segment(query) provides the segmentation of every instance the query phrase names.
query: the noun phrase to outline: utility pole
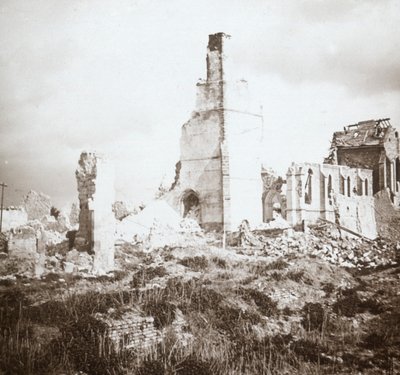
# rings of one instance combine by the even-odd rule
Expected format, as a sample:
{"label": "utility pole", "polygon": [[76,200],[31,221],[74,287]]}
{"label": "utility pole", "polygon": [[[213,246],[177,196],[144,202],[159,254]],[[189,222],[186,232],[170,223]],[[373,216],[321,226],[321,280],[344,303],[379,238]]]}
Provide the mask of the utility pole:
{"label": "utility pole", "polygon": [[4,183],[0,183],[1,189],[2,189],[1,194],[1,200],[0,217],[0,233],[2,233],[2,227],[3,211],[3,206],[4,192],[4,188],[8,186]]}

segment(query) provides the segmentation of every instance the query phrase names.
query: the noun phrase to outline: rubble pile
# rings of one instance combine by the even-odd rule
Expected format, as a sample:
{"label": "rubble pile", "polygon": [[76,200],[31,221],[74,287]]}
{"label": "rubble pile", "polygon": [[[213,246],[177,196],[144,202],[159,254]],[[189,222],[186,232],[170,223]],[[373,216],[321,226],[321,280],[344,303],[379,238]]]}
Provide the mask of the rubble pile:
{"label": "rubble pile", "polygon": [[290,227],[289,223],[279,214],[274,212],[273,216],[273,220],[259,224],[255,229],[258,230],[282,229],[286,229]]}
{"label": "rubble pile", "polygon": [[28,220],[36,220],[34,219],[40,220],[46,215],[50,214],[50,212],[52,205],[50,197],[42,193],[38,193],[32,190],[24,197],[23,206],[28,215]]}
{"label": "rubble pile", "polygon": [[[326,226],[323,228],[310,229],[304,232],[297,232],[292,229],[285,230],[282,235],[275,238],[270,238],[263,236],[257,236],[257,238],[262,244],[262,251],[265,255],[272,256],[281,256],[294,253],[297,254],[315,256],[335,265],[350,268],[355,268],[374,267],[395,264],[400,250],[400,244],[393,244],[380,239],[373,241],[361,238],[349,237],[339,233],[335,227],[331,226]],[[244,242],[250,243],[250,239]],[[248,231],[245,235],[249,236]],[[251,232],[251,236],[255,237]]]}
{"label": "rubble pile", "polygon": [[[143,243],[146,248],[157,248],[167,246],[180,246],[193,240],[197,243],[197,239],[202,231],[196,220],[189,218],[182,219],[178,213],[166,202],[161,200],[155,200],[147,205],[142,211],[135,215],[129,215],[117,223],[116,239],[121,241],[137,243]],[[195,235],[195,239],[192,235]]]}

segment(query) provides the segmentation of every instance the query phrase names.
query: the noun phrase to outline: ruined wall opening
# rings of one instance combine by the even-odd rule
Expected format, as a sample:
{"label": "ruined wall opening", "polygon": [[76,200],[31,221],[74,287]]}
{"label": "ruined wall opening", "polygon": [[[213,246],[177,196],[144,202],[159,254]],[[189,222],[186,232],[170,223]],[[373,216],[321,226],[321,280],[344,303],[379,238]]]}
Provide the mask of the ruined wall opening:
{"label": "ruined wall opening", "polygon": [[399,192],[400,188],[400,159],[398,156],[395,161],[395,171],[396,179],[395,184],[396,184],[395,188],[396,192]]}
{"label": "ruined wall opening", "polygon": [[305,186],[305,191],[306,189],[305,196],[305,203],[307,204],[311,204],[312,200],[312,177],[313,173],[312,169],[309,169],[308,172],[307,180]]}
{"label": "ruined wall opening", "polygon": [[351,195],[351,184],[350,177],[347,177],[347,196],[350,197]]}
{"label": "ruined wall opening", "polygon": [[385,161],[386,177],[386,187],[389,187],[392,191],[392,176],[391,163],[389,159],[387,157]]}
{"label": "ruined wall opening", "polygon": [[339,193],[343,195],[344,195],[345,187],[345,178],[342,176],[340,176],[340,180]]}
{"label": "ruined wall opening", "polygon": [[357,176],[356,179],[356,186],[354,186],[353,190],[355,194],[360,196],[365,195],[364,186],[364,180],[359,176]]}
{"label": "ruined wall opening", "polygon": [[182,216],[185,218],[189,218],[194,219],[198,222],[200,223],[201,221],[200,202],[199,196],[196,192],[192,190],[188,190],[183,194],[182,199]]}
{"label": "ruined wall opening", "polygon": [[332,185],[332,177],[330,174],[328,177],[328,185],[327,189],[328,194],[329,204],[332,205],[332,194],[333,190]]}
{"label": "ruined wall opening", "polygon": [[273,190],[263,194],[263,222],[267,222],[274,219],[274,213],[279,214],[283,217],[285,217],[284,206],[280,192]]}
{"label": "ruined wall opening", "polygon": [[366,177],[364,184],[365,182],[365,187],[364,194],[367,195],[368,195],[368,180]]}

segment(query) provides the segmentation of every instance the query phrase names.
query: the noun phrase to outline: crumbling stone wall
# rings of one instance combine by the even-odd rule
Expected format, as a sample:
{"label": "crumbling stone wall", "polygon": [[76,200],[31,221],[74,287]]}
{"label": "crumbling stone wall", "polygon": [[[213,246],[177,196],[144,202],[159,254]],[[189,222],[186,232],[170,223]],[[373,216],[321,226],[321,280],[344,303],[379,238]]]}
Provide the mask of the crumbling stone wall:
{"label": "crumbling stone wall", "polygon": [[391,200],[391,193],[389,189],[384,189],[376,194],[375,195],[375,208],[376,214],[377,228],[378,232],[381,237],[386,238],[393,240],[400,241],[400,209],[394,207]]}
{"label": "crumbling stone wall", "polygon": [[372,170],[325,164],[303,163],[304,164],[292,164],[287,173],[287,219],[290,224],[295,225],[301,224],[303,220],[308,223],[315,223],[320,219],[325,219],[341,225],[370,238],[376,238],[376,226],[374,204],[372,193]]}
{"label": "crumbling stone wall", "polygon": [[8,237],[7,250],[9,258],[13,258],[18,260],[18,272],[31,276],[39,276],[44,272],[45,254],[45,234],[43,228],[38,225],[35,227],[26,225],[11,230]]}
{"label": "crumbling stone wall", "polygon": [[23,226],[12,230],[10,234],[8,246],[8,251],[10,256],[21,257],[26,257],[36,253],[37,249],[37,244],[38,240],[37,235],[37,231],[33,228],[29,226]]}
{"label": "crumbling stone wall", "polygon": [[105,336],[109,338],[117,351],[125,349],[135,348],[136,349],[145,349],[149,348],[159,341],[160,337],[159,333],[154,326],[154,317],[142,317],[139,312],[130,311],[125,313],[117,319],[103,314],[96,314],[95,318],[102,322],[106,327]]}
{"label": "crumbling stone wall", "polygon": [[259,156],[262,131],[262,118],[258,109],[253,108],[246,81],[234,78],[231,67],[231,61],[227,52],[230,37],[223,33],[209,35],[207,55],[207,79],[198,81],[197,88],[196,108],[188,122],[183,125],[180,145],[181,153],[178,172],[171,190],[164,197],[179,213],[184,214],[184,199],[191,191],[197,195],[200,207],[199,220],[204,229],[220,229],[231,230],[236,228],[245,217],[251,222],[258,223],[262,221],[262,208],[261,201],[262,187]]}
{"label": "crumbling stone wall", "polygon": [[75,240],[75,246],[78,250],[87,251],[94,254],[94,258],[93,273],[99,273],[109,272],[114,269],[114,250],[115,220],[112,205],[114,201],[114,171],[110,161],[103,156],[98,154],[87,152],[81,154],[76,174],[80,203],[79,228]]}

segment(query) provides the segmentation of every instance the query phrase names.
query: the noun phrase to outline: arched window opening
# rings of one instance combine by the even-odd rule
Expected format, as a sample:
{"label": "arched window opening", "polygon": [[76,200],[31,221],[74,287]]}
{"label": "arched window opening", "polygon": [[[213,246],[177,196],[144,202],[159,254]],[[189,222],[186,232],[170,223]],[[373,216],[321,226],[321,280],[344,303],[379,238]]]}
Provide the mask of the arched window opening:
{"label": "arched window opening", "polygon": [[400,188],[400,161],[399,157],[397,158],[396,159],[395,165],[396,173],[396,192],[399,192]]}
{"label": "arched window opening", "polygon": [[343,176],[340,176],[340,187],[339,187],[340,189],[339,190],[340,194],[344,195],[345,185],[345,180]]}
{"label": "arched window opening", "polygon": [[309,169],[308,171],[307,180],[305,186],[305,203],[307,204],[311,204],[312,200],[312,177],[313,173],[312,169]]}
{"label": "arched window opening", "polygon": [[386,179],[386,188],[387,186],[390,190],[391,188],[391,177],[392,179],[391,172],[391,163],[389,159],[387,157],[385,161]]}
{"label": "arched window opening", "polygon": [[350,197],[351,195],[351,183],[349,175],[347,178],[347,196]]}
{"label": "arched window opening", "polygon": [[193,191],[192,190],[187,192],[186,192],[182,198],[183,210],[183,218],[187,218],[185,217],[194,219],[199,222],[200,222],[200,209],[199,198],[197,194]]}
{"label": "arched window opening", "polygon": [[332,201],[333,197],[332,196],[333,191],[332,186],[332,177],[330,174],[328,177],[328,197],[329,203],[331,206],[333,202]]}

